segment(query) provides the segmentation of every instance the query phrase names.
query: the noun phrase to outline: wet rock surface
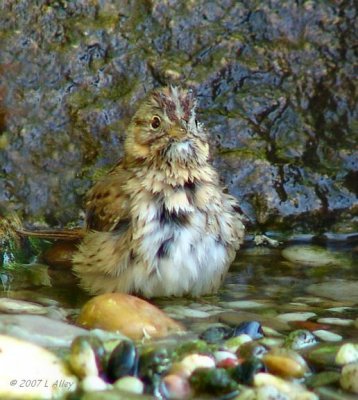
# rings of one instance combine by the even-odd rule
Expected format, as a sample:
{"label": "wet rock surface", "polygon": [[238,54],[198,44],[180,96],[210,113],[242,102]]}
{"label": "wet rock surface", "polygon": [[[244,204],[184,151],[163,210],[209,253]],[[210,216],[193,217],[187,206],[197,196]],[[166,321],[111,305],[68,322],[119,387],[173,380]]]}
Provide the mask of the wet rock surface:
{"label": "wet rock surface", "polygon": [[264,228],[275,226],[329,228],[336,231],[353,229],[358,222],[353,216],[356,209],[358,159],[356,151],[356,116],[353,66],[356,60],[353,50],[356,11],[353,1],[321,2],[291,2],[276,0],[270,2],[204,1],[189,2],[136,1],[118,4],[114,1],[49,2],[45,1],[16,0],[2,3],[0,15],[0,202],[17,211],[28,222],[40,221],[51,226],[79,222],[82,199],[93,178],[115,163],[122,153],[124,132],[138,100],[151,88],[170,83],[187,85],[196,88],[200,116],[211,135],[214,161],[231,193],[238,197],[244,210],[254,222]]}

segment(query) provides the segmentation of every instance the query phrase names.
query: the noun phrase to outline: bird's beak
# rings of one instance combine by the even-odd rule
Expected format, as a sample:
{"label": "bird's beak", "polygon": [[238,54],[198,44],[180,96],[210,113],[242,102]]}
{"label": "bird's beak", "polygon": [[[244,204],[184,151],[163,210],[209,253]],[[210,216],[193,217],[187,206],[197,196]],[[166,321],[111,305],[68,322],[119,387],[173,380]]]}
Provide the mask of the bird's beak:
{"label": "bird's beak", "polygon": [[168,131],[168,134],[171,138],[179,140],[184,138],[186,135],[186,130],[183,128],[177,125],[173,125]]}

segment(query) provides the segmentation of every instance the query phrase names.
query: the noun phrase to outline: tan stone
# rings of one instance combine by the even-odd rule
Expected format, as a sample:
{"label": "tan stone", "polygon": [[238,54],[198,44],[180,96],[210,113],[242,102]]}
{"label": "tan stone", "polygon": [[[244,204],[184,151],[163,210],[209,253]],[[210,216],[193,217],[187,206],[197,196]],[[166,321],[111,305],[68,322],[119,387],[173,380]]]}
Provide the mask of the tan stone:
{"label": "tan stone", "polygon": [[68,369],[66,364],[53,353],[32,343],[8,336],[0,334],[0,399],[48,399],[57,398],[74,391],[76,388],[77,380]]}
{"label": "tan stone", "polygon": [[137,297],[121,293],[107,293],[93,298],[84,305],[81,311],[77,321],[82,326],[89,329],[98,328],[111,331],[119,332],[133,339],[141,339],[146,336],[155,337],[163,337],[173,332],[184,331],[183,327],[178,323],[164,314],[163,312],[153,305]]}
{"label": "tan stone", "polygon": [[300,378],[306,373],[308,369],[307,365],[305,361],[299,354],[289,350],[283,349],[275,349],[264,355],[262,359],[270,373],[284,377]]}

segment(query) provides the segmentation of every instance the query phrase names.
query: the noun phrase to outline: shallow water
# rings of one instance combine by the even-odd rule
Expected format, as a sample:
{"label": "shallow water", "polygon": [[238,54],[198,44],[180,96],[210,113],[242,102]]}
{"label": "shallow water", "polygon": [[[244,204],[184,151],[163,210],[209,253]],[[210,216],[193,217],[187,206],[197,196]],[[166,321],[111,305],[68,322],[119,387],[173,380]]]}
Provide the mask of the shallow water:
{"label": "shallow water", "polygon": [[[199,317],[193,312],[192,316],[186,317],[189,312],[175,313],[176,307],[203,310],[211,316],[230,310],[250,312],[261,315],[274,317],[282,313],[312,310],[317,316],[309,319],[315,321],[319,317],[331,316],[354,319],[358,317],[358,236],[351,235],[340,240],[340,236],[332,236],[333,240],[327,240],[323,243],[316,245],[305,237],[294,238],[281,244],[276,248],[265,246],[255,246],[251,240],[246,241],[230,269],[224,284],[217,295],[202,297],[198,299],[182,298],[159,298],[151,301],[175,317],[181,319],[184,324],[191,326],[193,321],[202,322],[206,320],[204,314]],[[53,305],[66,309],[71,309],[75,315],[84,302],[90,297],[78,287],[76,279],[69,268],[53,268],[41,263],[33,263],[22,267],[0,268],[0,275],[2,283],[1,297],[15,297],[20,299],[44,302],[52,300]],[[307,265],[301,262],[292,262],[282,256],[282,251],[293,246],[300,246],[304,252],[307,245],[317,246],[322,249],[321,261],[327,254],[336,256],[336,260],[328,265]],[[327,310],[335,307],[349,307],[341,312]],[[317,284],[332,285],[327,292]],[[235,306],[234,302],[241,302]],[[356,287],[356,292],[352,291]]]}
{"label": "shallow water", "polygon": [[[259,321],[264,329],[264,343],[267,347],[283,345],[285,337],[294,330],[307,329],[313,332],[319,343],[310,350],[306,358],[314,377],[316,372],[339,371],[332,355],[343,342],[358,343],[358,234],[344,237],[336,236],[318,240],[304,236],[286,240],[277,247],[255,246],[252,240],[247,240],[231,267],[224,284],[217,295],[195,298],[159,298],[150,301],[165,311],[168,315],[181,322],[190,333],[182,337],[183,342],[195,338],[208,328],[218,325],[236,326],[245,321]],[[39,257],[30,264],[15,267],[3,266],[0,270],[2,286],[0,297],[8,297],[40,304],[45,306],[49,317],[74,323],[81,307],[90,297],[77,286],[77,282],[69,267],[50,267],[41,263]],[[342,392],[336,382],[335,386],[322,386],[315,390],[320,397],[330,399],[336,398],[350,399],[349,394]],[[315,353],[313,349],[327,346],[328,354]],[[3,327],[0,321],[0,332],[4,332]],[[8,310],[0,310],[0,316]],[[180,337],[173,340],[177,344]]]}

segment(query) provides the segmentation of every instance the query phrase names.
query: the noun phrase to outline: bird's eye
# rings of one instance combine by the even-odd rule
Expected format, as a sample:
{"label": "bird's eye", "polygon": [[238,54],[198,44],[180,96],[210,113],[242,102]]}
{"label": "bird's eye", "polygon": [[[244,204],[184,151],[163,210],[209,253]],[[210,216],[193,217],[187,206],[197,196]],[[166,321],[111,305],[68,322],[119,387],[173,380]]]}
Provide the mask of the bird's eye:
{"label": "bird's eye", "polygon": [[161,120],[158,116],[154,116],[151,121],[151,126],[153,129],[157,129],[159,128],[161,124]]}

